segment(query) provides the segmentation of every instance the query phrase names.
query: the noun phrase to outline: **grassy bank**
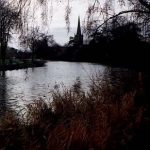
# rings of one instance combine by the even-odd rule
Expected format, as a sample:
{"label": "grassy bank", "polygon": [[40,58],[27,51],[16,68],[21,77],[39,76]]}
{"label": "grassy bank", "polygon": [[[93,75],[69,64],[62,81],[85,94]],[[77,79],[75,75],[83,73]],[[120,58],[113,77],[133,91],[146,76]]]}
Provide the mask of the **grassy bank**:
{"label": "grassy bank", "polygon": [[36,101],[26,106],[26,113],[20,117],[14,112],[8,112],[1,118],[0,127],[0,149],[7,150],[44,150],[115,150],[140,149],[139,142],[141,138],[140,133],[144,129],[145,125],[145,116],[146,107],[141,104],[137,104],[136,99],[142,100],[140,96],[138,96],[143,94],[142,85],[135,81],[133,86],[127,83],[130,88],[125,88],[125,84],[121,83],[120,85],[114,86],[108,81],[102,81],[97,77],[92,80],[90,86],[89,84],[90,89],[88,93],[83,92],[80,82],[76,82],[70,89],[64,89],[63,93],[56,89],[52,92],[53,101],[48,103],[43,100]]}

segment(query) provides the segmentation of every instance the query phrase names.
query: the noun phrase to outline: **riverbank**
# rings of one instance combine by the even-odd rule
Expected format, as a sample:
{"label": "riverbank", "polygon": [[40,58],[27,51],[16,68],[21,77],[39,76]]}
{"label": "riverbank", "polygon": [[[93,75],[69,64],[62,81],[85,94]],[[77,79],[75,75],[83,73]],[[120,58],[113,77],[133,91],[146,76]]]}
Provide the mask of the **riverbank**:
{"label": "riverbank", "polygon": [[13,70],[21,69],[35,67],[41,67],[45,65],[46,61],[44,60],[36,60],[33,62],[30,60],[23,60],[19,61],[16,63],[15,63],[11,62],[13,63],[8,63],[5,65],[0,65],[0,71]]}
{"label": "riverbank", "polygon": [[107,81],[102,81],[97,77],[91,81],[90,87],[90,91],[86,94],[81,88],[80,82],[75,83],[70,89],[64,89],[63,93],[57,89],[51,92],[53,102],[47,103],[43,100],[36,101],[26,106],[25,110],[27,110],[26,114],[19,117],[16,113],[8,112],[2,117],[0,125],[0,149],[20,149],[24,150],[28,149],[33,150],[41,150],[39,149],[48,150],[60,150],[60,148],[63,150],[97,150],[101,149],[106,150],[139,149],[145,149],[147,143],[149,144],[146,137],[142,134],[149,133],[149,128],[144,129],[150,125],[149,118],[146,112],[146,107],[141,103],[143,100],[143,88],[141,83],[139,83],[137,78],[134,78],[135,82],[131,81],[133,84],[126,82],[120,86],[113,86]]}

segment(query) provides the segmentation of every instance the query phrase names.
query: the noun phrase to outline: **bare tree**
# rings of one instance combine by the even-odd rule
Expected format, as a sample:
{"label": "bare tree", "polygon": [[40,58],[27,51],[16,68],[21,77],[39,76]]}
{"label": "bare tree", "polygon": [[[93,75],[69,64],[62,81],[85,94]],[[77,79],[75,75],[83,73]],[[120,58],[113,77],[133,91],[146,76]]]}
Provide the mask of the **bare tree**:
{"label": "bare tree", "polygon": [[53,37],[53,35],[49,35],[45,33],[41,33],[38,27],[34,27],[36,28],[31,28],[27,35],[22,35],[21,38],[21,45],[26,48],[29,48],[32,53],[32,62],[34,62],[34,59],[36,54],[36,50],[40,47],[46,47],[55,45],[56,42],[55,41]]}
{"label": "bare tree", "polygon": [[8,41],[11,35],[11,31],[14,29],[20,28],[21,24],[21,16],[20,12],[17,11],[19,10],[14,7],[12,7],[10,3],[3,0],[0,0],[0,53],[2,61],[2,64],[5,65],[5,60],[7,47]]}
{"label": "bare tree", "polygon": [[22,35],[21,38],[21,45],[26,48],[29,48],[31,50],[32,54],[32,63],[34,60],[36,47],[38,43],[38,42],[40,39],[41,35],[39,31],[39,28],[37,27],[35,28],[31,28],[31,29],[28,33],[27,35]]}

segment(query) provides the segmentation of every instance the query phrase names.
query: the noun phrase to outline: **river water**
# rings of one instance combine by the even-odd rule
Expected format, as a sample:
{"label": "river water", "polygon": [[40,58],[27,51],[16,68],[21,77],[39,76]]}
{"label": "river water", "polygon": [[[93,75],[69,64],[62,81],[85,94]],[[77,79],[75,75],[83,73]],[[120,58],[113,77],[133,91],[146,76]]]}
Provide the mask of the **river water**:
{"label": "river water", "polygon": [[[52,61],[48,61],[44,67],[42,67],[23,69],[10,71],[0,72],[0,112],[3,111],[7,110],[10,106],[15,104],[19,106],[24,104],[29,103],[33,100],[43,98],[48,100],[50,97],[50,91],[55,88],[60,88],[64,86],[68,88],[72,86],[76,80],[80,80],[82,84],[82,88],[86,90],[88,90],[88,86],[91,80],[92,76],[98,73],[99,74],[104,78],[109,77],[105,75],[108,69],[109,70],[107,66],[99,65],[100,64],[84,63],[68,62],[56,61],[58,62]],[[121,76],[120,73],[122,72],[119,68],[115,68],[113,72],[111,70],[112,82],[113,80],[117,81],[117,79]],[[130,77],[131,74],[129,73],[128,69],[124,69],[123,74],[129,77]],[[119,76],[115,76],[118,75],[119,73]]]}

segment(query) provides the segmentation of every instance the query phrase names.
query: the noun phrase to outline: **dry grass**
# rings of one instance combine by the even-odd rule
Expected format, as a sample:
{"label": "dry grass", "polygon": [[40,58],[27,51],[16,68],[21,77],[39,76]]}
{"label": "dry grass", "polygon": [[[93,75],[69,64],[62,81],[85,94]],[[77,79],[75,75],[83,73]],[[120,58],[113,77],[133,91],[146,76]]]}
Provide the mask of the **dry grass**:
{"label": "dry grass", "polygon": [[135,107],[135,97],[138,90],[136,89],[125,92],[120,88],[120,89],[114,87],[107,81],[103,82],[99,82],[98,78],[94,79],[90,86],[90,90],[88,93],[84,93],[79,82],[74,85],[71,89],[66,89],[62,92],[56,90],[52,92],[53,102],[51,103],[47,103],[42,100],[33,103],[27,106],[27,112],[25,121],[23,121],[17,117],[14,113],[7,113],[2,119],[0,126],[0,149],[7,150],[7,149],[20,150],[80,150],[116,150],[129,149],[130,145],[132,142],[136,134],[136,131],[140,128],[142,121],[144,111],[143,106]]}

